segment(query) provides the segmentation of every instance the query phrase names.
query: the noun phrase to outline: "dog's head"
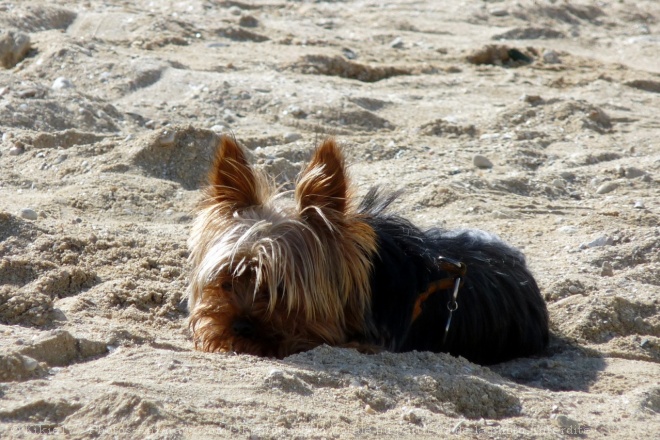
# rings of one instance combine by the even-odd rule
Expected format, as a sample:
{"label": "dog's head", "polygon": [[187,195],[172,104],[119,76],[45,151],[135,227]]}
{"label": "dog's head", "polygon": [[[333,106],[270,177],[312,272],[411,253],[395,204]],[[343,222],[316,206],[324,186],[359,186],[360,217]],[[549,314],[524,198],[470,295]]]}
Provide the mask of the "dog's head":
{"label": "dog's head", "polygon": [[371,267],[370,259],[376,250],[375,234],[356,211],[349,197],[350,189],[341,152],[333,140],[326,140],[316,150],[311,161],[297,179],[293,202],[287,203],[282,194],[276,194],[273,185],[256,169],[249,164],[243,151],[232,138],[224,137],[220,142],[189,239],[190,259],[192,271],[188,295],[191,327],[196,348],[206,351],[230,351],[266,356],[282,357],[326,343],[333,345],[345,343],[350,335],[364,332],[364,316],[370,302],[369,279]]}

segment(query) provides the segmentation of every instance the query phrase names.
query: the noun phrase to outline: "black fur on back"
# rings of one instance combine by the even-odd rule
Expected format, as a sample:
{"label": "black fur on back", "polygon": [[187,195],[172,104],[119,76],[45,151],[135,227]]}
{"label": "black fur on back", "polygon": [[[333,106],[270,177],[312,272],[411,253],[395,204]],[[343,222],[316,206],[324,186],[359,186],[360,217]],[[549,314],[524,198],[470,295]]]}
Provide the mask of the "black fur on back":
{"label": "black fur on back", "polygon": [[[405,219],[386,213],[386,208],[398,197],[397,193],[383,195],[376,189],[371,189],[362,202],[359,209],[376,233],[378,242],[378,254],[375,258],[371,280],[372,296],[371,316],[366,317],[372,325],[373,331],[363,336],[364,342],[379,345],[390,351],[422,351],[447,352],[480,364],[492,364],[542,351],[548,344],[548,312],[536,282],[527,267],[522,253],[492,235],[476,230],[451,231],[435,228],[424,232]],[[467,264],[467,274],[458,294],[458,309],[454,312],[446,343],[442,344],[449,312],[447,308],[452,292],[443,290],[434,293],[424,302],[421,315],[412,323],[414,304],[419,295],[426,291],[430,282],[452,276],[437,266],[438,256],[451,258]]]}

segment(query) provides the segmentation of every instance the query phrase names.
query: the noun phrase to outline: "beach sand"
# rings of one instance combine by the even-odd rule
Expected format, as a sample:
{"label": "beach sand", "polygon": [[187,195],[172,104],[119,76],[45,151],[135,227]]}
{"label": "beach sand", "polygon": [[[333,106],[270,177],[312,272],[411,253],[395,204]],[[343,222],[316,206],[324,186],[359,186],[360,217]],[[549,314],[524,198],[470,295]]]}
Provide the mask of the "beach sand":
{"label": "beach sand", "polygon": [[[37,0],[0,3],[0,274],[0,438],[268,439],[439,438],[649,438],[660,433],[660,120],[660,4],[655,1],[326,1],[210,1]],[[331,134],[343,147],[358,197],[374,185],[405,192],[392,209],[423,227],[478,228],[493,232],[523,251],[548,303],[553,337],[547,353],[486,368],[441,353],[367,354],[325,346],[280,360],[194,351],[186,321],[187,235],[212,151],[222,133],[234,135],[250,153],[252,161],[288,189],[318,141]]]}

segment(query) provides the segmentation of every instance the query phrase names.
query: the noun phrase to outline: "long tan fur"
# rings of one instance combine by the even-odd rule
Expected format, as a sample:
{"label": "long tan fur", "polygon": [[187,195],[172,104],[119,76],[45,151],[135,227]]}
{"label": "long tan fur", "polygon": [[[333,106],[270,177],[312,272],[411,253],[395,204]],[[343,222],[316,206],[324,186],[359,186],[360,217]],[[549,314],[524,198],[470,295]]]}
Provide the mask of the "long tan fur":
{"label": "long tan fur", "polygon": [[[369,279],[371,268],[370,259],[376,250],[375,232],[361,219],[349,201],[350,188],[341,151],[331,138],[322,143],[297,181],[295,192],[295,208],[283,204],[268,181],[247,162],[246,155],[234,140],[224,137],[218,147],[209,177],[209,184],[204,190],[189,240],[190,260],[193,269],[188,294],[191,327],[196,346],[204,351],[235,351],[280,357],[324,343],[335,345],[345,343],[351,333],[364,331],[364,315],[370,305]],[[250,338],[241,337],[231,330],[236,319],[244,319],[255,325],[257,334]]]}

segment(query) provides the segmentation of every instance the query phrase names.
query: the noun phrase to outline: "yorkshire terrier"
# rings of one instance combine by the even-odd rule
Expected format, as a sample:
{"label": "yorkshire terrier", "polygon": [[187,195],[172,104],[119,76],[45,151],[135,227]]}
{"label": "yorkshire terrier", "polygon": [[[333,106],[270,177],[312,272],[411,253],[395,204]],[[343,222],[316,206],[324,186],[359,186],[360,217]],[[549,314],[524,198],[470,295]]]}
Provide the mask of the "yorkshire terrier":
{"label": "yorkshire terrier", "polygon": [[415,350],[451,353],[479,364],[491,364],[538,353],[548,345],[548,310],[522,253],[491,234],[478,230],[447,230],[435,228],[423,232],[406,219],[386,212],[398,194],[385,194],[373,188],[358,205],[354,204],[342,154],[333,139],[324,140],[296,181],[293,200],[287,200],[261,172],[250,165],[242,148],[231,138],[224,136],[218,146],[189,239],[191,280],[188,291],[189,321],[195,346],[203,351],[244,353],[281,358],[325,344],[350,347],[369,353],[385,350],[400,352]]}

